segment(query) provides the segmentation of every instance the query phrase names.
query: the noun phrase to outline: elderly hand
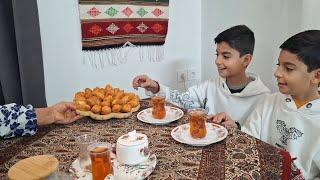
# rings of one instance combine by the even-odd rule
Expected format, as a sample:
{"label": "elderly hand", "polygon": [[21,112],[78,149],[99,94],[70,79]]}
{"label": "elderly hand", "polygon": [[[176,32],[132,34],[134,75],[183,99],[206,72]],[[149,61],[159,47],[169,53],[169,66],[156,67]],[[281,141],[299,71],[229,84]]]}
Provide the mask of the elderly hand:
{"label": "elderly hand", "polygon": [[220,112],[222,113],[219,113],[215,115],[210,115],[207,117],[207,121],[209,122],[218,123],[216,124],[221,124],[228,128],[237,128],[237,124],[233,121],[229,115],[224,112]]}
{"label": "elderly hand", "polygon": [[133,79],[132,84],[133,88],[137,90],[139,86],[140,87],[143,88],[149,91],[150,91],[155,94],[156,93],[159,91],[159,86],[157,82],[151,79],[146,75],[141,75],[137,76]]}
{"label": "elderly hand", "polygon": [[69,102],[63,102],[59,103],[47,108],[41,108],[35,109],[35,111],[37,115],[37,121],[38,125],[46,125],[54,123],[57,124],[68,124],[73,122],[81,118],[81,116],[76,114],[76,109],[74,104]]}

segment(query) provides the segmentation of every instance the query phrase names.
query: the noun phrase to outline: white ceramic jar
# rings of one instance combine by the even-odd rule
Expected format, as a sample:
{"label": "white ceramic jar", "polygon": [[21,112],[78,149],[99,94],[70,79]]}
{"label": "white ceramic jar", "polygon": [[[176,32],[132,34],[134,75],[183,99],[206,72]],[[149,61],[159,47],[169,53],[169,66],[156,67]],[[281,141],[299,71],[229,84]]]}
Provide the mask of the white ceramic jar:
{"label": "white ceramic jar", "polygon": [[147,160],[150,154],[148,146],[148,139],[146,135],[141,133],[137,133],[133,131],[118,138],[116,146],[116,154],[117,160],[121,163],[123,163],[129,165],[133,165],[138,164]]}

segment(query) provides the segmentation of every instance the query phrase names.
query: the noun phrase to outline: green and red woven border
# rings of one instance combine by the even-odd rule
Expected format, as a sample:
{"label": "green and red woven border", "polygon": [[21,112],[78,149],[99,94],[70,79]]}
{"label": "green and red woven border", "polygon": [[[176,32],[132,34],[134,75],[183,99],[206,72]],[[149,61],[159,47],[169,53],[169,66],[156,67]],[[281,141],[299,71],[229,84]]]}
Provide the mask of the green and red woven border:
{"label": "green and red woven border", "polygon": [[81,23],[83,50],[95,50],[122,46],[127,42],[137,45],[164,45],[168,29],[169,5],[169,0],[79,0],[79,7]]}

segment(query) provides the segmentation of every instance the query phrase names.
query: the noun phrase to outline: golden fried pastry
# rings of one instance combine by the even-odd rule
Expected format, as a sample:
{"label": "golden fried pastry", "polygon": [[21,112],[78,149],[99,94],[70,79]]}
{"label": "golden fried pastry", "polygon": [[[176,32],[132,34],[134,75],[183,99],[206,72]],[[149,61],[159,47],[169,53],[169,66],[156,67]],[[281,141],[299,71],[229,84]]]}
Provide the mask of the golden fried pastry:
{"label": "golden fried pastry", "polygon": [[92,90],[89,88],[85,88],[85,93],[92,93]]}
{"label": "golden fried pastry", "polygon": [[84,105],[82,104],[87,104],[86,100],[77,100],[76,99],[75,104]]}
{"label": "golden fried pastry", "polygon": [[112,97],[115,93],[115,92],[112,88],[111,90],[107,90],[105,93],[106,96],[111,95]]}
{"label": "golden fried pastry", "polygon": [[114,99],[111,104],[113,106],[117,104],[120,105],[122,105],[122,103],[121,99]]}
{"label": "golden fried pastry", "polygon": [[94,95],[91,93],[85,93],[85,98],[88,99],[92,97]]}
{"label": "golden fried pastry", "polygon": [[107,84],[105,88],[106,91],[112,90],[114,88],[109,84]]}
{"label": "golden fried pastry", "polygon": [[100,88],[99,87],[95,87],[92,91],[94,92],[99,91]]}
{"label": "golden fried pastry", "polygon": [[86,101],[86,98],[83,96],[76,96],[74,100],[77,101]]}
{"label": "golden fried pastry", "polygon": [[112,106],[112,112],[115,113],[119,113],[121,111],[122,107],[122,106],[118,104],[114,104],[116,105]]}
{"label": "golden fried pastry", "polygon": [[104,101],[110,101],[110,103],[113,99],[112,95],[108,95],[104,97],[103,100]]}
{"label": "golden fried pastry", "polygon": [[78,92],[75,94],[75,98],[80,97],[84,97],[85,95],[85,93],[83,92]]}
{"label": "golden fried pastry", "polygon": [[85,98],[87,98],[87,99],[92,97],[93,95],[92,94],[92,90],[88,88],[86,88],[85,91]]}
{"label": "golden fried pastry", "polygon": [[129,97],[129,101],[135,98],[135,94],[133,93],[129,93],[127,94]]}
{"label": "golden fried pastry", "polygon": [[119,88],[115,88],[113,89],[115,94],[120,93],[124,93],[124,90],[120,90]]}
{"label": "golden fried pastry", "polygon": [[123,96],[121,100],[122,102],[122,104],[127,104],[127,101],[128,103],[130,99],[128,98],[130,98],[129,95],[124,95],[126,96]]}
{"label": "golden fried pastry", "polygon": [[102,103],[99,105],[104,106],[111,106],[111,101],[109,100],[107,101],[100,102]]}
{"label": "golden fried pastry", "polygon": [[76,109],[83,111],[90,111],[91,107],[87,104],[86,103],[85,101],[77,101],[76,104]]}
{"label": "golden fried pastry", "polygon": [[132,106],[130,104],[127,104],[123,105],[123,106],[121,110],[121,112],[122,112],[126,113],[131,111],[132,110]]}
{"label": "golden fried pastry", "polygon": [[100,91],[95,91],[94,90],[93,95],[101,99],[103,99],[105,96],[105,94]]}
{"label": "golden fried pastry", "polygon": [[97,88],[97,90],[96,88],[94,92],[99,92],[97,93],[105,94],[105,90],[102,88]]}
{"label": "golden fried pastry", "polygon": [[91,109],[92,112],[96,114],[100,114],[101,110],[102,109],[100,105],[94,105]]}
{"label": "golden fried pastry", "polygon": [[101,110],[101,114],[103,115],[110,114],[112,111],[110,107],[108,106],[103,106]]}
{"label": "golden fried pastry", "polygon": [[104,93],[98,93],[96,96],[101,99],[104,99],[105,96]]}
{"label": "golden fried pastry", "polygon": [[135,99],[134,99],[130,101],[126,104],[129,104],[133,107],[137,107],[139,105],[139,101]]}
{"label": "golden fried pastry", "polygon": [[95,105],[100,105],[101,101],[98,97],[94,96],[93,96],[88,99],[87,100],[87,104],[91,106],[91,107]]}
{"label": "golden fried pastry", "polygon": [[126,95],[122,92],[119,92],[115,94],[114,99],[120,99]]}

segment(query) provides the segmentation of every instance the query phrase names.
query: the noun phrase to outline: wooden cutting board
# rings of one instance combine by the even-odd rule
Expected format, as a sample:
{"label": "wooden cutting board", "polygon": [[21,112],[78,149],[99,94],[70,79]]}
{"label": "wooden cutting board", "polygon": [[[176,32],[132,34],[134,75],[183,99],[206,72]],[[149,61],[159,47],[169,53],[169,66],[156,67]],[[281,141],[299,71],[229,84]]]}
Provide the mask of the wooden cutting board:
{"label": "wooden cutting board", "polygon": [[54,156],[50,155],[42,155],[38,156],[33,156],[22,160],[18,162],[9,169],[8,174],[8,178],[11,180],[22,180],[20,179],[27,180],[39,180],[44,179],[49,176],[53,173],[57,171],[59,163],[57,159]]}

